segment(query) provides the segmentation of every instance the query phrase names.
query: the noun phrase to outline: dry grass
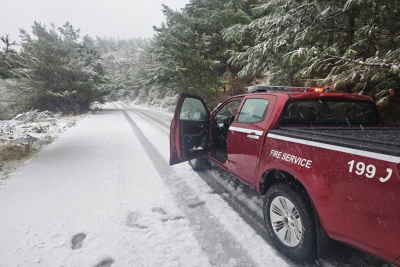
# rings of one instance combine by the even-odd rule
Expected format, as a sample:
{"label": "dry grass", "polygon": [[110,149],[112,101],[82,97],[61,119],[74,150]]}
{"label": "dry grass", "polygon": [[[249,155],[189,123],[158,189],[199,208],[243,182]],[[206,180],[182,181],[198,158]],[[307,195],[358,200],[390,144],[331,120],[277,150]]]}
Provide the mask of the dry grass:
{"label": "dry grass", "polygon": [[27,158],[32,154],[32,150],[33,142],[26,142],[28,143],[10,144],[0,146],[0,168],[6,163],[10,161],[22,160]]}
{"label": "dry grass", "polygon": [[0,190],[6,182],[10,175],[12,173],[18,168],[22,165],[23,161],[31,156],[34,152],[32,148],[33,142],[27,142],[29,143],[17,144],[8,144],[0,146]]}

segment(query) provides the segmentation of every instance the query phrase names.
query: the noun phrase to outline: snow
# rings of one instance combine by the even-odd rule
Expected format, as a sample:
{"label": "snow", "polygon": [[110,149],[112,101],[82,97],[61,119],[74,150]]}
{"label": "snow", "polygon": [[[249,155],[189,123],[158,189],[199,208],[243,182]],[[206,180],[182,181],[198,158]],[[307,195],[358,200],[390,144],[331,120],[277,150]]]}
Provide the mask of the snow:
{"label": "snow", "polygon": [[46,111],[41,112],[34,110],[22,114],[18,114],[13,120],[0,120],[0,137],[3,144],[11,143],[16,140],[25,139],[30,136],[37,139],[54,139],[60,135],[64,131],[68,128],[72,127],[76,122],[78,120],[87,115],[73,116],[66,116],[62,117],[60,114],[56,114]]}
{"label": "snow", "polygon": [[[144,135],[153,142],[156,157],[149,158],[149,150],[135,133],[122,112],[108,110],[112,107],[109,103],[103,110],[78,122],[77,126],[68,130],[10,178],[0,193],[0,220],[2,224],[0,231],[0,249],[4,266],[97,266],[109,264],[117,266],[263,266],[267,264],[283,266],[288,264],[230,208],[223,199],[212,191],[186,163],[170,168],[167,163],[169,150],[168,135],[165,127],[157,127],[132,112],[126,112],[142,133],[152,133]],[[165,122],[171,118],[171,114],[165,113],[156,117]],[[154,166],[154,160],[159,160],[160,164]]]}
{"label": "snow", "polygon": [[128,98],[125,102],[125,104],[130,105],[140,106],[149,108],[159,110],[170,113],[174,111],[179,95],[175,93],[171,90],[167,90],[167,89],[161,86],[153,86],[149,88],[142,88],[138,90],[138,94],[132,99],[134,100]]}
{"label": "snow", "polygon": [[[103,112],[80,121],[76,127],[70,129],[58,139],[42,151],[16,174],[9,179],[7,185],[0,192],[0,220],[2,224],[0,231],[0,251],[2,251],[1,266],[94,266],[103,261],[113,262],[112,266],[210,266],[209,262],[195,238],[190,228],[190,222],[184,218],[169,192],[165,188],[162,180],[154,169],[147,167],[152,164],[126,122],[124,116],[118,112]],[[71,242],[72,237],[82,232],[87,236],[82,242],[82,248],[73,250]]]}
{"label": "snow", "polygon": [[[87,115],[71,116],[63,116],[45,111],[39,112],[34,110],[22,114],[18,114],[13,120],[0,120],[0,152],[5,149],[9,148],[13,148],[15,152],[13,153],[32,153],[39,150],[46,145],[50,143],[70,127],[73,127],[78,120],[86,116]],[[6,160],[0,159],[0,188],[6,181],[10,173],[14,172],[22,164],[21,160]]]}

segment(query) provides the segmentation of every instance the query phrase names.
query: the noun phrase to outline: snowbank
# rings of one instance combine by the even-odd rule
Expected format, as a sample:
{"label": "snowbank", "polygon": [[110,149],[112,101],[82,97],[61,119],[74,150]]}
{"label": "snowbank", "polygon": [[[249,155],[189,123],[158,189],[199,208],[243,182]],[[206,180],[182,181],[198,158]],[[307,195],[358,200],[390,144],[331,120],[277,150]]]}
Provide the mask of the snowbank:
{"label": "snowbank", "polygon": [[174,111],[179,95],[172,91],[168,90],[164,87],[160,86],[153,86],[149,88],[145,87],[131,94],[125,101],[128,104],[132,104],[146,107],[159,110],[165,111],[171,113]]}
{"label": "snowbank", "polygon": [[0,120],[0,187],[5,181],[11,172],[15,171],[18,167],[22,165],[23,161],[46,145],[50,143],[67,129],[75,125],[76,121],[87,115],[71,116],[64,116],[46,111],[38,112],[40,111],[35,110],[24,113],[18,114],[13,120]]}

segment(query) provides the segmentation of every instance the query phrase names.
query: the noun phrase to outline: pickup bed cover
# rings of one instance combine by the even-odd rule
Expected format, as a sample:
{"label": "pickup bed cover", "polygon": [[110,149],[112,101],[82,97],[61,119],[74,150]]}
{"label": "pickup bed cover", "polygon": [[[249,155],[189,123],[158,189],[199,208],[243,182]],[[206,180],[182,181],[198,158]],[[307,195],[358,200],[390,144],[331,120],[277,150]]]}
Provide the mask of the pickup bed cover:
{"label": "pickup bed cover", "polygon": [[400,156],[400,128],[374,127],[355,128],[345,127],[315,127],[311,128],[309,127],[305,128],[301,127],[286,127],[278,129],[271,130],[267,133],[299,139],[346,147],[355,149],[384,154],[392,156]]}

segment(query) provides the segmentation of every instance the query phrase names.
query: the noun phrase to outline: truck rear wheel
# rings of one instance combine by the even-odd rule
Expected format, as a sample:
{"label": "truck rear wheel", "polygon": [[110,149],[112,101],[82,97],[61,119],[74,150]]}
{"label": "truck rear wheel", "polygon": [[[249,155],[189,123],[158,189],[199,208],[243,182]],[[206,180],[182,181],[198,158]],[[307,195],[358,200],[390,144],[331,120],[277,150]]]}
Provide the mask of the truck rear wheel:
{"label": "truck rear wheel", "polygon": [[265,198],[263,209],[265,223],[269,235],[279,250],[290,259],[297,262],[311,260],[317,255],[317,240],[315,216],[310,199],[304,189],[294,184],[289,184],[279,183],[272,186],[268,191]]}

